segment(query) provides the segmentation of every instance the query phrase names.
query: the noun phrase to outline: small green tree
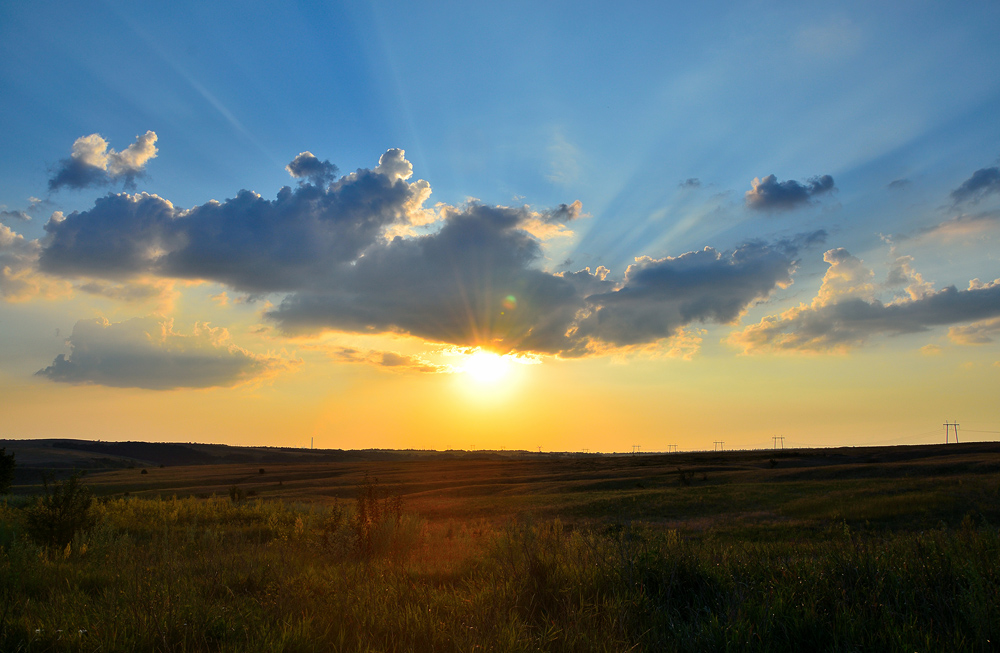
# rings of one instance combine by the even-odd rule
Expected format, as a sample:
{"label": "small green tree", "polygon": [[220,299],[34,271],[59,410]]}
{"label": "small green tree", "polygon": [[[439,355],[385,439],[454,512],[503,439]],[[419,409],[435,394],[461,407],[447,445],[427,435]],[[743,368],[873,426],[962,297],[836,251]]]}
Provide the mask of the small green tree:
{"label": "small green tree", "polygon": [[38,498],[35,504],[25,509],[25,524],[28,535],[38,544],[62,547],[71,542],[76,533],[89,531],[95,524],[96,520],[90,509],[93,500],[90,490],[79,482],[79,476],[75,474],[67,480],[50,486],[48,479],[44,479],[44,494]]}
{"label": "small green tree", "polygon": [[6,454],[5,448],[0,448],[0,494],[7,493],[12,485],[15,465],[15,454]]}

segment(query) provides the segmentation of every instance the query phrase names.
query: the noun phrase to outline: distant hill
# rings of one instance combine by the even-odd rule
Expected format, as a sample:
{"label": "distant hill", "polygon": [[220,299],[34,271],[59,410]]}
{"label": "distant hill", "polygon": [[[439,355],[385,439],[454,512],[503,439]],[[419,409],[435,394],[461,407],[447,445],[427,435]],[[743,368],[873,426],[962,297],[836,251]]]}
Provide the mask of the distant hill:
{"label": "distant hill", "polygon": [[69,439],[37,439],[33,440],[0,440],[0,446],[16,456],[17,465],[15,483],[34,482],[44,471],[60,476],[75,470],[93,471],[137,467],[208,465],[236,463],[253,464],[392,461],[434,458],[443,459],[457,458],[482,460],[540,455],[527,452],[487,452],[400,450],[376,450],[307,449],[283,447],[241,447],[219,444],[141,442],[137,441],[116,442]]}

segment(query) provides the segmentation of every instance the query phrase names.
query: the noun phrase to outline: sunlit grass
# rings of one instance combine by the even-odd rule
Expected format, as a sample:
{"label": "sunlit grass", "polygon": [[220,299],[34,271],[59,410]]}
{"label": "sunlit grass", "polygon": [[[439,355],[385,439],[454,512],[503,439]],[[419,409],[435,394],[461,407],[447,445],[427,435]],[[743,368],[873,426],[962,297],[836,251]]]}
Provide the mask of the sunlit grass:
{"label": "sunlit grass", "polygon": [[[860,478],[850,469],[839,477],[812,481],[792,470],[656,467],[631,458],[603,471],[587,463],[494,463],[467,461],[421,465],[394,463],[352,466],[241,467],[117,472],[92,486],[100,492],[163,488],[187,482],[188,496],[107,496],[92,507],[99,526],[62,549],[41,548],[25,537],[22,510],[31,500],[0,501],[0,651],[579,651],[990,650],[1000,635],[1000,479],[993,473]],[[254,491],[256,498],[231,500],[226,490],[235,483]],[[366,497],[364,523],[358,519],[359,496]]]}

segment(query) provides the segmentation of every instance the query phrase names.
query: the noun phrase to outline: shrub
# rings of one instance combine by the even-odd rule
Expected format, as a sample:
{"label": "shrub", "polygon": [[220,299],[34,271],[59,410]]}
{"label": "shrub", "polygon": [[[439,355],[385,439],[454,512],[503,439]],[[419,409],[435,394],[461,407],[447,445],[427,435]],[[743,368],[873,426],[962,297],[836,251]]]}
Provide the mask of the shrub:
{"label": "shrub", "polygon": [[71,542],[78,532],[87,532],[95,525],[96,519],[90,508],[93,500],[90,490],[79,482],[79,476],[75,474],[67,480],[50,486],[47,479],[44,479],[44,494],[31,506],[25,509],[25,525],[28,535],[39,545],[63,547]]}
{"label": "shrub", "polygon": [[238,503],[242,502],[245,497],[245,492],[238,486],[234,485],[229,488],[229,494],[230,498],[233,503]]}
{"label": "shrub", "polygon": [[14,469],[15,465],[15,455],[12,453],[7,455],[4,448],[0,448],[0,495],[8,492],[13,482]]}

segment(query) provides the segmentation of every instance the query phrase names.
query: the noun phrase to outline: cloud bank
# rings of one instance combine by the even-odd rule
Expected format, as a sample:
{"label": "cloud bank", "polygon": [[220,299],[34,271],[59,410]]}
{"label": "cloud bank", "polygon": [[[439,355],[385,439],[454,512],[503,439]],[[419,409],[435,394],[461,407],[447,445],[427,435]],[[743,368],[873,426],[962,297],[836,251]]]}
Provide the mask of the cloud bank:
{"label": "cloud bank", "polygon": [[[811,352],[842,352],[862,344],[878,335],[896,335],[926,331],[932,327],[982,321],[1000,316],[1000,279],[986,284],[974,279],[966,290],[957,290],[953,285],[936,292],[911,266],[909,257],[898,257],[884,284],[874,284],[874,274],[858,258],[840,248],[827,251],[823,259],[830,264],[817,295],[809,305],[803,304],[775,316],[769,316],[730,335],[728,341],[746,353],[788,351]],[[884,304],[876,295],[890,287],[901,288],[905,295]],[[952,337],[982,337],[969,332],[960,332]]]}
{"label": "cloud bank", "polygon": [[101,186],[123,181],[126,187],[134,187],[135,179],[144,174],[145,164],[157,155],[156,141],[158,136],[152,131],[148,131],[120,153],[110,148],[108,142],[97,133],[78,138],[73,144],[71,157],[61,160],[49,182],[49,190],[54,191],[64,187],[78,189],[94,186]]}
{"label": "cloud bank", "polygon": [[174,332],[172,319],[152,316],[112,323],[103,318],[77,321],[69,341],[71,353],[58,355],[51,365],[35,373],[54,381],[75,384],[87,384],[160,390],[232,386],[262,379],[293,366],[293,362],[275,357],[256,355],[230,342],[228,332],[223,328],[214,328],[205,323],[196,323],[190,336]]}
{"label": "cloud bank", "polygon": [[[121,284],[137,278],[197,279],[221,283],[236,291],[253,294],[281,293],[276,306],[265,314],[288,335],[328,331],[405,333],[436,342],[512,351],[578,356],[670,338],[691,323],[732,323],[752,304],[791,282],[797,249],[808,242],[748,243],[730,251],[704,250],[661,259],[639,258],[616,283],[605,269],[555,273],[542,269],[544,239],[565,233],[565,226],[584,216],[579,200],[542,211],[524,207],[487,206],[477,202],[424,209],[431,187],[423,180],[409,181],[414,171],[400,149],[385,152],[374,169],[361,169],[335,180],[334,165],[303,151],[286,169],[301,180],[297,188],[283,187],[272,201],[246,190],[223,202],[211,202],[183,211],[159,195],[120,193],[100,198],[90,210],[51,218],[38,260],[40,269],[54,276],[89,279],[88,288],[102,290],[92,279]],[[432,223],[430,233],[416,234],[411,227]]]}
{"label": "cloud bank", "polygon": [[766,212],[788,211],[810,203],[814,197],[833,191],[835,187],[833,178],[829,175],[824,175],[812,178],[803,183],[793,180],[779,182],[774,175],[768,175],[762,179],[754,177],[751,190],[747,191],[745,195],[746,206],[751,209]]}

